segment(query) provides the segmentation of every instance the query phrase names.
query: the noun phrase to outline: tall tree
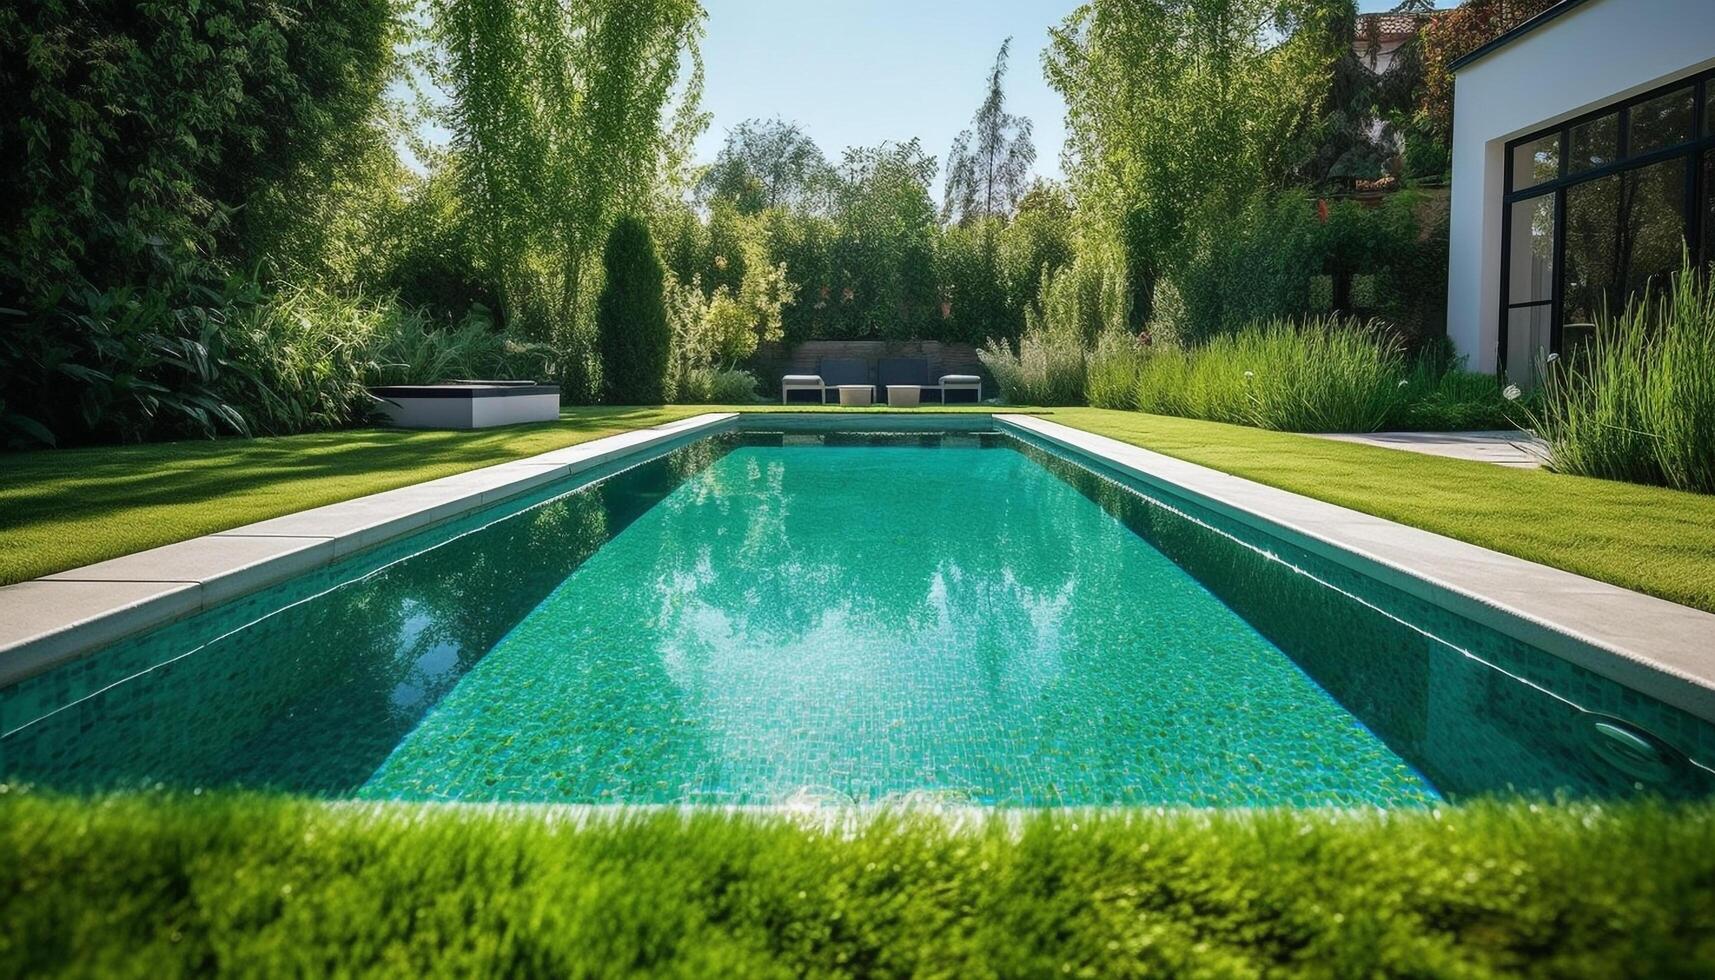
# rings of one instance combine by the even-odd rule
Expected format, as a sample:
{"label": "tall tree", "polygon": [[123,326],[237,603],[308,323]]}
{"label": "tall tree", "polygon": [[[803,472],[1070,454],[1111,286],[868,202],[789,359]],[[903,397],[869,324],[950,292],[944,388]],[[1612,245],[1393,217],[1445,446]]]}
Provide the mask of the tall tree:
{"label": "tall tree", "polygon": [[665,273],[646,223],[627,215],[616,222],[608,236],[604,250],[605,282],[597,304],[596,321],[602,370],[602,390],[607,402],[615,404],[657,404],[662,402],[669,357],[670,333],[663,290]]}
{"label": "tall tree", "polygon": [[973,118],[973,128],[959,133],[949,155],[942,220],[963,223],[983,218],[1004,218],[1010,214],[1027,187],[1035,157],[1030,119],[1006,113],[1004,85],[1012,40],[1008,38],[1002,45],[988,77],[987,95]]}
{"label": "tall tree", "polygon": [[705,200],[723,199],[732,202],[742,213],[751,214],[768,208],[791,207],[817,211],[824,202],[832,170],[816,143],[797,124],[777,119],[768,120],[748,119],[731,130],[718,157],[699,183],[699,192]]}
{"label": "tall tree", "polygon": [[682,144],[682,125],[666,125],[663,116],[681,76],[681,53],[690,50],[692,69],[674,122],[688,125],[698,118],[683,105],[697,98],[696,48],[704,14],[697,0],[488,0],[436,0],[436,22],[447,57],[448,86],[452,93],[451,125],[467,182],[466,195],[491,268],[498,279],[508,320],[532,337],[553,340],[562,353],[563,369],[573,387],[588,386],[580,370],[588,351],[592,285],[600,281],[599,256],[603,239],[616,215],[648,208]]}
{"label": "tall tree", "polygon": [[[1368,37],[1364,46],[1359,45],[1359,17],[1356,0],[1345,0],[1331,15],[1328,29],[1341,47],[1330,69],[1330,81],[1319,116],[1312,128],[1313,137],[1307,155],[1298,167],[1300,174],[1311,186],[1347,189],[1358,179],[1372,180],[1381,177],[1393,147],[1380,138],[1381,80],[1370,68],[1359,49],[1378,46],[1380,37]],[[1372,18],[1368,23],[1373,31],[1377,22]]]}
{"label": "tall tree", "polygon": [[1068,172],[1081,210],[1102,236],[1122,249],[1137,320],[1147,319],[1154,280],[1183,258],[1189,222],[1201,207],[1232,210],[1258,190],[1280,183],[1303,157],[1306,133],[1324,96],[1339,43],[1329,25],[1343,0],[1090,0],[1054,29],[1044,60],[1048,81],[1067,100]]}
{"label": "tall tree", "polygon": [[935,209],[928,190],[938,170],[936,159],[923,153],[919,140],[846,150],[836,195],[836,240],[833,260],[841,275],[836,302],[854,314],[840,319],[848,335],[899,338],[924,336],[937,297],[934,276]]}

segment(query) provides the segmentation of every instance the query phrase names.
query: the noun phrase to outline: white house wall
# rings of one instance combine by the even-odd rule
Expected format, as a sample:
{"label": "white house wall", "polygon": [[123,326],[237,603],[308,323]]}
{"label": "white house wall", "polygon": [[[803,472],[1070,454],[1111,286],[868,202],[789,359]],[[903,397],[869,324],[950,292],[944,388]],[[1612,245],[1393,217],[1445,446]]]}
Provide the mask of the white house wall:
{"label": "white house wall", "polygon": [[1493,371],[1497,364],[1504,150],[1506,141],[1715,65],[1715,0],[1590,0],[1466,66],[1456,74],[1451,200],[1448,335],[1474,371]]}

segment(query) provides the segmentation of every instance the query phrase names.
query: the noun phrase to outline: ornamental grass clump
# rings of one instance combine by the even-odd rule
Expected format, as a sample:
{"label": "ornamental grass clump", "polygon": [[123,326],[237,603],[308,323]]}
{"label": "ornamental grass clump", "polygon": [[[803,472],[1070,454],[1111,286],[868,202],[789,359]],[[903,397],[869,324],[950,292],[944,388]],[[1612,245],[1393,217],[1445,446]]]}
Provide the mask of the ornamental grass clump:
{"label": "ornamental grass clump", "polygon": [[1080,337],[1063,331],[1027,331],[1015,348],[1005,340],[993,340],[978,352],[979,358],[995,379],[1005,402],[1015,405],[1053,406],[1081,405],[1085,403],[1086,353]]}
{"label": "ornamental grass clump", "polygon": [[1562,472],[1664,486],[1695,492],[1715,493],[1715,281],[1693,270],[1688,260],[1665,288],[1631,303],[1619,318],[1599,317],[1594,337],[1585,348],[1545,366],[1538,407],[1528,414],[1539,435],[1548,443],[1551,468]]}
{"label": "ornamental grass clump", "polygon": [[1152,354],[1138,371],[1136,406],[1145,412],[1207,419],[1283,431],[1316,432],[1376,431],[1395,413],[1406,393],[1404,352],[1379,324],[1332,318],[1312,318],[1300,324],[1289,320],[1271,320],[1189,349],[1166,348]]}

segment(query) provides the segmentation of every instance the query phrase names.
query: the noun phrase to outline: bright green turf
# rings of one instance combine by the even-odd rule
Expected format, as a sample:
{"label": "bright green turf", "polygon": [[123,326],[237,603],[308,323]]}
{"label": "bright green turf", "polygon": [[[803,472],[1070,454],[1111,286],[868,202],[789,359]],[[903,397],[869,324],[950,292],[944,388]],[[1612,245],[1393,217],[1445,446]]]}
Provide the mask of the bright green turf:
{"label": "bright green turf", "polygon": [[1084,408],[1055,410],[1053,420],[1278,487],[1699,608],[1715,611],[1715,496],[1439,457],[1209,422],[1120,411]]}
{"label": "bright green turf", "polygon": [[250,797],[47,800],[13,792],[0,802],[0,970],[8,975],[385,975],[988,976],[1715,976],[1715,809],[1488,804],[1429,813],[1113,811],[951,825],[943,817],[882,815],[831,832],[772,816],[637,814],[578,826],[547,811],[405,805],[343,806]]}
{"label": "bright green turf", "polygon": [[[685,406],[668,408],[582,408],[566,410],[559,424],[460,433],[365,430],[247,441],[193,442],[11,454],[0,460],[0,585],[300,510],[717,409]],[[1715,497],[1436,457],[1223,424],[1108,410],[1054,409],[1052,419],[1242,476],[1715,612]],[[779,406],[748,406],[739,410],[778,411]]]}

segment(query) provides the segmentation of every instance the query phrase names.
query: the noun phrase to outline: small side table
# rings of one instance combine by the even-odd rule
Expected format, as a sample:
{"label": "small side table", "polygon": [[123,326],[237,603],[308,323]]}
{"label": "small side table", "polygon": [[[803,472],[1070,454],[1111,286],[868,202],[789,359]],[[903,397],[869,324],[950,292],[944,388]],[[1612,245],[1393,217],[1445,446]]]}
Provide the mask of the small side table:
{"label": "small side table", "polygon": [[899,407],[919,407],[921,398],[921,387],[917,385],[886,385],[888,406]]}
{"label": "small side table", "polygon": [[873,404],[874,390],[872,386],[866,385],[838,385],[837,389],[839,393],[839,403],[843,406],[869,406]]}

